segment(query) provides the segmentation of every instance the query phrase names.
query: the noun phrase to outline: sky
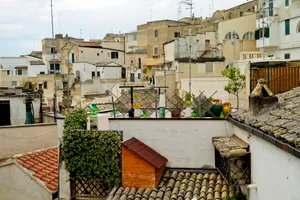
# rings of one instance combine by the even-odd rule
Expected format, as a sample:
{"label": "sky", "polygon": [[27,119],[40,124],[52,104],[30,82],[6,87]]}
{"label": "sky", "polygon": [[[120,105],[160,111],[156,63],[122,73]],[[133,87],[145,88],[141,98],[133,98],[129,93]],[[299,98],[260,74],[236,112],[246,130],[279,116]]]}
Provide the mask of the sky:
{"label": "sky", "polygon": [[[82,37],[86,40],[95,39],[102,39],[106,33],[124,33],[136,30],[137,25],[143,24],[149,21],[168,19],[177,20],[178,14],[179,0],[53,0],[54,34],[59,33],[80,38],[80,32]],[[0,13],[0,57],[25,55],[29,53],[33,50],[41,50],[41,39],[48,37],[52,37],[50,0],[1,0]],[[195,17],[203,16],[206,17],[212,15],[211,5],[213,4],[213,11],[227,9],[246,2],[248,0],[194,0],[194,13]],[[189,16],[189,12],[183,4],[181,10],[180,18]]]}

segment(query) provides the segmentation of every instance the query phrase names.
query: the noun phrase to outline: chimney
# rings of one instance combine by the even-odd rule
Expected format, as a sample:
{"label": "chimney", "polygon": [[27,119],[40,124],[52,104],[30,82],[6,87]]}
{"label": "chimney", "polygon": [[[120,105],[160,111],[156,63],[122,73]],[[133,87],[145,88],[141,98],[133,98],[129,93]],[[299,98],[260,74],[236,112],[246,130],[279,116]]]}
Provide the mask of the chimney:
{"label": "chimney", "polygon": [[253,116],[258,115],[261,113],[263,113],[270,110],[278,105],[278,97],[273,94],[270,90],[266,84],[266,80],[262,79],[259,79],[257,85],[249,97],[249,111],[250,117]]}
{"label": "chimney", "polygon": [[61,39],[63,38],[63,35],[61,34],[56,34],[55,37],[57,40],[58,38]]}

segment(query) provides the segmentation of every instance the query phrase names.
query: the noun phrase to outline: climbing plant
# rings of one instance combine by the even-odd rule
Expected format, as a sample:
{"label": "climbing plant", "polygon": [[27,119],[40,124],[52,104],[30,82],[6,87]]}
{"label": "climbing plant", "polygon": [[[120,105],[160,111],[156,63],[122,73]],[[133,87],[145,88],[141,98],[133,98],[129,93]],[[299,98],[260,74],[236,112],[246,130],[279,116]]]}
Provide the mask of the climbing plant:
{"label": "climbing plant", "polygon": [[92,181],[96,181],[101,184],[105,185],[110,189],[120,184],[120,175],[121,171],[120,166],[121,140],[117,131],[86,131],[87,116],[86,111],[81,109],[77,109],[70,113],[65,120],[63,136],[63,143],[62,147],[66,169],[69,171],[72,178],[81,179],[88,179]]}

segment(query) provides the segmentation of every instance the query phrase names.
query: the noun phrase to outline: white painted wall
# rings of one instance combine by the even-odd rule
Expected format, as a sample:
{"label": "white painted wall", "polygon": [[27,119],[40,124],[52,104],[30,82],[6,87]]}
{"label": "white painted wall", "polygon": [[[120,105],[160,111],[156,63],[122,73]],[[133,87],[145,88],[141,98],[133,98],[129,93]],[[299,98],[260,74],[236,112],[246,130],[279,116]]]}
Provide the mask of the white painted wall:
{"label": "white painted wall", "polygon": [[43,186],[33,179],[21,169],[15,165],[13,164],[14,165],[3,166],[5,167],[0,167],[0,199],[3,200],[21,199],[28,200],[52,200],[52,194],[43,187]]}
{"label": "white painted wall", "polygon": [[225,121],[221,120],[156,120],[137,120],[132,119],[128,120],[109,120],[110,129],[123,131],[124,142],[132,137],[135,137],[168,159],[167,167],[186,168],[199,168],[208,166],[215,167],[214,150],[212,143],[212,137],[223,136],[232,132],[225,125]]}
{"label": "white painted wall", "polygon": [[251,169],[252,183],[258,186],[257,190],[250,190],[250,200],[284,200],[298,200],[300,196],[300,192],[299,188],[300,182],[300,159],[297,158],[287,153],[273,145],[252,134],[251,135],[247,132],[229,123],[227,124],[233,129],[233,133],[245,141],[250,144],[251,158]]}
{"label": "white painted wall", "polygon": [[[98,48],[93,48],[79,47],[79,62],[89,62],[93,64],[95,64],[101,62],[115,62],[121,65],[124,65],[125,57],[125,53],[121,51],[117,50],[104,49]],[[112,59],[111,56],[111,52],[118,52],[118,59]],[[98,55],[99,53],[99,57]]]}
{"label": "white painted wall", "polygon": [[[87,80],[91,80],[92,78],[92,72],[95,71],[96,71],[96,69],[95,65],[85,62],[82,62],[78,63],[73,63],[73,70],[75,75],[76,75],[76,71],[79,71],[80,73],[80,80],[81,82],[85,82]],[[96,74],[97,76],[97,73]]]}
{"label": "white painted wall", "polygon": [[[14,98],[5,98],[1,97],[0,100],[1,101],[10,101],[10,105],[11,125],[18,125],[25,124],[26,118],[26,106],[24,102],[25,97],[23,98],[18,97]],[[38,99],[34,99],[33,103],[34,111],[34,118],[39,118],[40,100]]]}
{"label": "white painted wall", "polygon": [[46,65],[29,65],[28,68],[28,77],[38,77],[36,76],[42,72],[44,72],[46,75],[48,72],[48,70]]}

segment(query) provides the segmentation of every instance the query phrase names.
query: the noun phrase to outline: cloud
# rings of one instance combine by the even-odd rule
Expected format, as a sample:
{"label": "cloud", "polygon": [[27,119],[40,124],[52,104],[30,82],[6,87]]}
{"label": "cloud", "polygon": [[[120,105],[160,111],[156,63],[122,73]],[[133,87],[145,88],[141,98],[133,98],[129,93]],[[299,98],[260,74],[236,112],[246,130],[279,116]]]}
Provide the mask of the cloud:
{"label": "cloud", "polygon": [[18,31],[22,30],[25,26],[24,24],[0,24],[0,31],[3,32]]}

